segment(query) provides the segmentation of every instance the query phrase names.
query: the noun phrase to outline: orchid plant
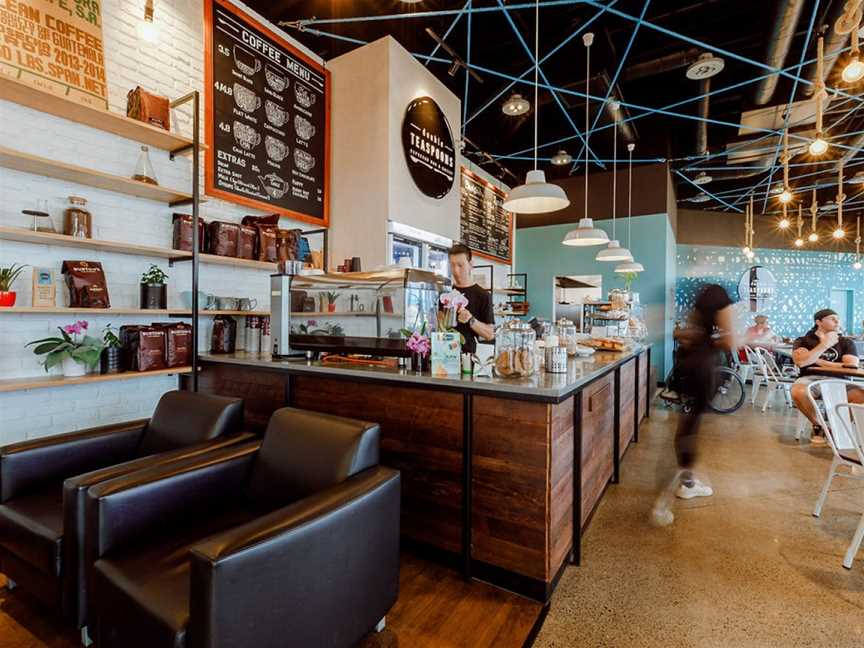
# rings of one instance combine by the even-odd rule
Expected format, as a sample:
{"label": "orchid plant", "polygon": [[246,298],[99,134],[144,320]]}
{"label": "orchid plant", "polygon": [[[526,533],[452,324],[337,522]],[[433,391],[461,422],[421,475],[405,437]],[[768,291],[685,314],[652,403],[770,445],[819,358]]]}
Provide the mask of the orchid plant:
{"label": "orchid plant", "polygon": [[408,338],[406,345],[408,350],[419,355],[424,358],[431,352],[431,343],[427,331],[427,323],[424,321],[419,331],[413,331],[406,329],[401,330],[402,335]]}
{"label": "orchid plant", "polygon": [[33,350],[36,355],[45,355],[43,365],[46,371],[62,362],[67,357],[92,369],[97,365],[104,346],[100,340],[87,334],[88,322],[81,320],[62,327],[57,327],[62,337],[51,337],[29,342],[26,346],[36,345]]}
{"label": "orchid plant", "polygon": [[[440,308],[437,313],[438,325],[438,330],[444,332],[456,332],[457,314],[460,309],[468,306],[469,302],[467,298],[460,292],[455,289],[441,294],[439,298]],[[464,336],[459,332],[461,344],[465,343]]]}

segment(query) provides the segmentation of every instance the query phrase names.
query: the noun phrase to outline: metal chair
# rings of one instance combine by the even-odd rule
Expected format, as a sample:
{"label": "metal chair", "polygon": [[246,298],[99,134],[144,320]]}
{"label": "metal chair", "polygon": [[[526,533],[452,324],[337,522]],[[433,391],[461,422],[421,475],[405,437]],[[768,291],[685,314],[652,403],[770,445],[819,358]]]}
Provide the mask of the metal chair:
{"label": "metal chair", "polygon": [[749,363],[752,368],[751,379],[752,383],[751,394],[751,404],[755,406],[759,390],[762,385],[766,383],[767,375],[761,357],[752,347],[746,345],[743,347]]}
{"label": "metal chair", "polygon": [[771,352],[767,349],[761,347],[756,349],[755,354],[759,360],[760,366],[763,372],[763,380],[767,390],[766,396],[762,408],[763,414],[773,402],[775,396],[778,391],[782,391],[784,395],[786,402],[789,407],[793,406],[790,390],[797,376],[785,372],[779,368]]}
{"label": "metal chair", "polygon": [[[864,467],[864,405],[860,404],[841,403],[835,406],[835,413],[854,445],[854,457],[850,451],[840,451],[845,463],[850,466],[850,473],[836,473],[842,476],[858,479],[864,479],[864,475],[855,474],[854,467]],[[859,550],[864,539],[864,511],[843,560],[843,567],[851,569],[854,558]]]}

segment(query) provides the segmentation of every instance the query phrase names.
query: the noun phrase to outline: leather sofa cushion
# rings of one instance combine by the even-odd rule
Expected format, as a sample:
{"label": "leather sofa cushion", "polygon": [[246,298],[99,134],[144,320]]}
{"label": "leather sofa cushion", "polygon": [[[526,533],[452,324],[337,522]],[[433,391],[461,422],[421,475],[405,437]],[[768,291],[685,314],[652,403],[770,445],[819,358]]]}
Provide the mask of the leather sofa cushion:
{"label": "leather sofa cushion", "polygon": [[342,417],[290,408],[283,408],[275,411],[269,422],[261,449],[256,458],[246,492],[255,505],[265,509],[286,505],[339,483],[358,472],[379,464],[379,425]]}
{"label": "leather sofa cushion", "polygon": [[138,457],[162,452],[210,440],[222,435],[232,434],[240,432],[243,424],[243,400],[186,391],[174,391],[163,394],[144,433],[138,453]]}
{"label": "leather sofa cushion", "polygon": [[95,595],[100,599],[100,636],[109,637],[115,634],[134,638],[135,643],[127,648],[162,646],[181,647],[185,645],[185,635],[190,613],[190,548],[212,535],[250,521],[254,516],[252,512],[245,510],[238,504],[219,512],[209,512],[205,519],[197,518],[182,528],[145,538],[141,544],[133,545],[97,561],[95,565]]}
{"label": "leather sofa cushion", "polygon": [[62,551],[63,521],[62,498],[62,489],[56,487],[49,490],[14,499],[0,506],[0,543],[6,550],[31,564],[34,567],[53,577],[59,576]]}

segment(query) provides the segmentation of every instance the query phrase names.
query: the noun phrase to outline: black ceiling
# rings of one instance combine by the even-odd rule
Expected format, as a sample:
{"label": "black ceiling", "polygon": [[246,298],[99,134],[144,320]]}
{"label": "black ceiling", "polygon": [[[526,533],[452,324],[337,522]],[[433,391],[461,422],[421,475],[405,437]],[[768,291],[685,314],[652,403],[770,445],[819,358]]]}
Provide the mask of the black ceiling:
{"label": "black ceiling", "polygon": [[[725,60],[725,69],[710,80],[712,91],[765,76],[770,47],[783,37],[777,28],[788,5],[801,5],[796,20],[789,21],[790,47],[775,58],[778,67],[798,66],[806,42],[805,60],[815,58],[817,33],[823,25],[833,25],[844,0],[775,2],[764,0],[622,0],[607,2],[612,10],[601,13],[608,0],[588,3],[540,0],[540,59],[594,17],[588,31],[593,31],[591,95],[604,98],[632,38],[632,43],[613,91],[624,104],[622,118],[636,118],[619,132],[618,160],[626,156],[625,140],[634,138],[637,160],[665,160],[691,179],[703,165],[715,180],[701,189],[676,175],[679,203],[707,190],[714,197],[700,207],[740,210],[749,191],[762,201],[773,168],[772,185],[783,178],[775,155],[777,139],[762,140],[762,158],[733,162],[753,168],[721,171],[728,161],[722,156],[698,162],[697,128],[699,107],[700,82],[687,79],[684,72],[700,53],[713,52]],[[534,9],[530,2],[504,1],[512,26],[497,0],[473,0],[472,8],[496,8],[471,14],[470,57],[467,14],[423,15],[428,12],[463,9],[466,0],[426,0],[411,4],[398,1],[346,0],[247,0],[251,6],[274,22],[313,20],[305,31],[288,26],[285,30],[327,60],[365,43],[390,34],[412,53],[429,56],[437,46],[425,28],[446,37],[446,44],[471,66],[484,81],[468,80],[467,114],[471,116],[511,83],[500,74],[534,80],[531,59],[514,31],[514,25],[532,51],[534,38]],[[555,94],[540,88],[538,116],[541,166],[552,179],[569,175],[572,167],[554,167],[547,160],[561,147],[575,156],[583,149],[576,133],[584,131],[584,99],[565,91],[584,92],[586,56],[580,32],[540,66],[550,85],[565,90]],[[513,159],[514,152],[529,159],[533,142],[533,111],[521,117],[504,116],[500,105],[514,89],[534,103],[533,86],[525,82],[507,91],[467,124],[465,135],[472,145],[465,150],[481,162],[477,149],[487,152],[521,179],[533,163],[528,159]],[[710,96],[708,107],[707,148],[711,155],[723,151],[728,145],[763,136],[765,132],[738,133],[743,111],[779,105],[780,121],[769,128],[782,130],[782,111],[789,102],[795,80],[781,75],[771,96],[759,106],[755,102],[758,81]],[[848,166],[854,166],[854,138],[842,139],[849,149],[832,148],[817,166],[808,166],[813,158],[803,153],[793,159],[792,184],[803,189],[820,177],[802,175],[824,170],[820,202],[836,194],[833,166],[823,161],[848,152]],[[611,120],[599,100],[590,102],[590,122],[602,111],[590,139],[591,150],[601,159],[612,158]],[[434,54],[444,62],[430,61],[427,67],[459,97],[465,97],[465,69],[449,75],[451,55],[440,49]],[[856,97],[838,97],[831,104],[835,116],[826,115],[826,126],[862,102]],[[864,126],[854,110],[829,135],[862,130]],[[852,96],[861,90],[842,85],[837,64],[827,82]],[[792,137],[813,135],[812,117],[809,124],[790,122]],[[333,23],[328,19],[414,15],[418,17]],[[809,99],[811,84],[798,82],[795,100]],[[686,102],[670,110],[675,114],[644,113],[679,102]],[[815,78],[808,65],[799,73],[804,79]],[[484,168],[498,176],[501,170],[488,161]],[[829,48],[833,28],[826,29],[826,53]],[[542,145],[563,138],[571,138],[562,144]],[[849,47],[847,36],[838,47]]]}

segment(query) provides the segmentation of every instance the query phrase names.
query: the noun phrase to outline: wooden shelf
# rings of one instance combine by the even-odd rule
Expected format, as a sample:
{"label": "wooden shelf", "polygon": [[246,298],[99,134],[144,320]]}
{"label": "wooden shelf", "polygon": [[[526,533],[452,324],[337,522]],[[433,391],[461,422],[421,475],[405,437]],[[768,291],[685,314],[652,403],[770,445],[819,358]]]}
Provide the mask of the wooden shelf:
{"label": "wooden shelf", "polygon": [[[291,312],[291,317],[349,317],[353,316],[362,317],[375,317],[376,313],[373,311],[355,311],[353,312]],[[401,313],[390,313],[382,312],[381,315],[388,317],[401,317]]]}
{"label": "wooden shelf", "polygon": [[[220,315],[246,317],[247,316],[270,316],[270,311],[252,310],[254,311],[226,310],[199,310],[199,316],[215,316]],[[191,318],[191,311],[189,315]]]}
{"label": "wooden shelf", "polygon": [[[61,245],[67,247],[93,249],[109,252],[132,255],[174,259],[181,258],[191,258],[193,253],[184,251],[167,248],[93,239],[82,239],[62,234],[38,232],[22,228],[0,227],[0,239],[19,242],[49,245]],[[199,255],[202,257],[211,255]]]}
{"label": "wooden shelf", "polygon": [[79,104],[63,97],[37,88],[7,76],[0,74],[0,99],[7,100],[43,112],[160,149],[171,151],[190,147],[185,153],[191,152],[193,140],[120,114]]}
{"label": "wooden shelf", "polygon": [[187,315],[191,317],[191,311],[187,309],[148,309],[115,307],[109,308],[82,308],[60,307],[12,307],[10,308],[0,308],[0,313],[7,314],[82,314],[105,315],[147,315],[160,316],[171,315],[180,316]]}
{"label": "wooden shelf", "polygon": [[525,295],[527,290],[519,288],[496,288],[492,291],[497,294],[510,295]]}
{"label": "wooden shelf", "polygon": [[133,180],[129,178],[105,173],[21,152],[0,146],[0,166],[15,170],[44,176],[76,183],[114,192],[171,204],[192,201],[192,195],[163,187]]}
{"label": "wooden shelf", "polygon": [[[267,270],[273,273],[277,271],[277,264],[273,262],[260,261],[202,253],[198,255],[200,262],[209,264]],[[191,253],[181,253],[188,254],[191,259]]]}
{"label": "wooden shelf", "polygon": [[61,376],[46,376],[0,380],[0,393],[43,388],[57,387],[69,385],[84,384],[114,381],[148,377],[191,373],[191,367],[179,367],[175,368],[142,372],[130,371],[117,374],[98,375],[88,375],[72,378]]}

